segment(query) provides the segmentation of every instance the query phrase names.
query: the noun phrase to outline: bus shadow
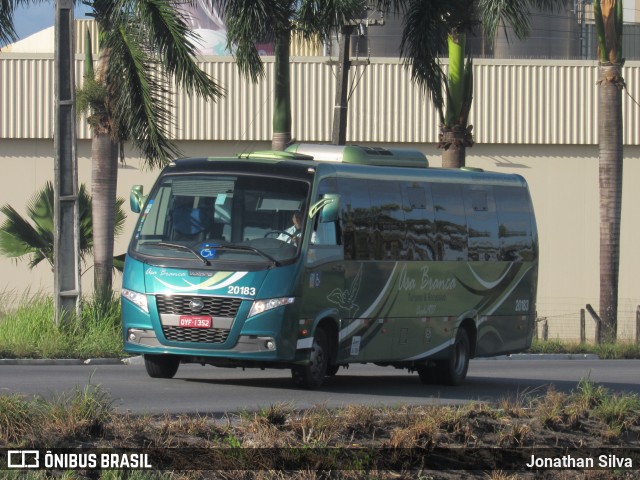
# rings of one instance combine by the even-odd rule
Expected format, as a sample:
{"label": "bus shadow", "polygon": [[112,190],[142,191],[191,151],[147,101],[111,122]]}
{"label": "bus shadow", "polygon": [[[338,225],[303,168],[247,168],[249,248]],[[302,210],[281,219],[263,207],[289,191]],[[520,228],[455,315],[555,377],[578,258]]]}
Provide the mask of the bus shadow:
{"label": "bus shadow", "polygon": [[[509,378],[500,379],[484,376],[468,376],[463,386],[423,385],[416,375],[351,375],[347,373],[333,377],[327,378],[324,385],[313,393],[319,403],[327,399],[336,400],[335,394],[354,395],[367,395],[369,403],[373,397],[383,401],[385,397],[391,400],[397,400],[400,404],[403,399],[427,399],[438,400],[443,403],[465,403],[474,401],[495,402],[506,399],[515,400],[523,400],[545,396],[550,389],[568,394],[577,389],[579,381],[554,381],[524,378],[516,380]],[[186,382],[222,386],[277,390],[286,392],[286,399],[308,395],[311,391],[300,389],[294,386],[290,377],[284,376],[265,378],[245,376],[241,378],[181,378]],[[614,383],[599,383],[614,392],[638,392],[638,385]]]}

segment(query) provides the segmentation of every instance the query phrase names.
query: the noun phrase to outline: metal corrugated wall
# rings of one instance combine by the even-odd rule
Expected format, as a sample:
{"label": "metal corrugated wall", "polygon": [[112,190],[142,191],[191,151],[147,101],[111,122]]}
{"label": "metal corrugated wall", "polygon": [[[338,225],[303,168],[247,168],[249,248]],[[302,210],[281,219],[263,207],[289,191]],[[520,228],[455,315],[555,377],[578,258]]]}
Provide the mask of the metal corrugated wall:
{"label": "metal corrugated wall", "polygon": [[[595,144],[597,140],[597,67],[595,62],[567,61],[514,61],[476,60],[474,99],[470,120],[477,142],[511,144]],[[353,88],[349,106],[348,142],[436,143],[438,133],[438,117],[424,93],[410,81],[410,73],[399,61],[373,61],[370,65],[351,68],[350,83]],[[273,61],[267,58],[265,79],[255,84],[240,76],[231,56],[205,62],[200,65],[226,88],[227,96],[216,103],[208,103],[181,93],[175,95],[175,138],[181,140],[213,140],[266,141],[270,140],[273,92]],[[7,53],[0,55],[0,138],[51,138],[53,125],[53,60],[49,57]],[[329,141],[333,115],[336,67],[328,64],[326,56],[303,60],[297,59],[291,63],[293,122],[293,136],[302,141]],[[624,93],[625,144],[640,145],[640,107],[633,101],[640,99],[640,62],[628,62],[623,71],[629,94]],[[78,138],[91,138],[85,121],[80,120]],[[77,82],[82,78],[82,58],[78,55],[76,65]]]}
{"label": "metal corrugated wall", "polygon": [[577,61],[556,63],[538,61],[531,64],[520,62],[500,63],[478,62],[475,68],[475,96],[470,118],[477,140],[482,143],[571,144],[596,144],[597,124],[595,120],[597,112],[596,90],[597,68],[593,63]]}

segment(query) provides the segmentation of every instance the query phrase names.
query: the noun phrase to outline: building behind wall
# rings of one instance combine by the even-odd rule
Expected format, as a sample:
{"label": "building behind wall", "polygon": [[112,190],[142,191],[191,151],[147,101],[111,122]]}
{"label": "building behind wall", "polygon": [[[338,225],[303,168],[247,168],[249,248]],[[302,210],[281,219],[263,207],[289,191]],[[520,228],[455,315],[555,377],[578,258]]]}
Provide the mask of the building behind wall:
{"label": "building behind wall", "polygon": [[[597,42],[593,17],[593,0],[566,0],[562,11],[551,13],[533,10],[531,17],[531,34],[527,39],[519,41],[511,29],[499,29],[495,42],[489,41],[483,34],[480,25],[467,37],[467,49],[475,58],[516,59],[578,59],[587,60],[596,59]],[[384,15],[370,7],[363,21],[366,27],[367,20],[376,22],[383,21],[384,25],[376,25],[356,31],[352,39],[352,56],[361,58],[372,57],[384,57],[399,58],[403,24],[403,17],[391,14]],[[623,34],[623,47],[624,55],[627,60],[640,60],[640,0],[625,0],[625,22]],[[332,45],[336,48],[335,40]],[[446,52],[441,53],[446,57]]]}

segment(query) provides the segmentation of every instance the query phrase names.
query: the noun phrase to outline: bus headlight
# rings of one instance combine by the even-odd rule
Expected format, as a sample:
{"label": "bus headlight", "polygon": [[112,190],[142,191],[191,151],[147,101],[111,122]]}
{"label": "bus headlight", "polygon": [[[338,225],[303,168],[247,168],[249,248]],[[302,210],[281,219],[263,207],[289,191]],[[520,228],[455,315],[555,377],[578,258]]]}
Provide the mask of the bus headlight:
{"label": "bus headlight", "polygon": [[121,293],[122,297],[133,303],[146,313],[149,313],[147,301],[147,295],[126,289],[122,289]]}
{"label": "bus headlight", "polygon": [[284,297],[282,298],[277,298],[261,300],[254,301],[249,313],[248,318],[280,306],[286,305],[294,303],[295,299],[294,297]]}

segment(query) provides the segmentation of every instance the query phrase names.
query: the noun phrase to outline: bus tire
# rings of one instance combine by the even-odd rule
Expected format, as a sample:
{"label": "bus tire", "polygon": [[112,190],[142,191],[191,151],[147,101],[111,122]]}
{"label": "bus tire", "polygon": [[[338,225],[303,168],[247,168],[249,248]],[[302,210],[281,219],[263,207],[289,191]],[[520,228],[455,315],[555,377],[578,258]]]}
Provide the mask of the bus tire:
{"label": "bus tire", "polygon": [[330,365],[327,367],[326,376],[332,377],[335,376],[338,372],[340,368],[340,365]]}
{"label": "bus tire", "polygon": [[144,357],[145,367],[149,376],[153,378],[162,378],[169,379],[174,377],[178,369],[180,362],[180,357],[172,355],[159,355],[145,354]]}
{"label": "bus tire", "polygon": [[311,350],[309,354],[309,364],[304,366],[295,366],[291,369],[293,381],[296,386],[311,390],[319,388],[323,383],[327,372],[329,360],[329,352],[327,336],[323,329],[318,328],[315,333]]}
{"label": "bus tire", "polygon": [[459,328],[449,358],[445,360],[440,360],[436,361],[436,373],[439,383],[447,385],[459,386],[466,378],[470,356],[470,345],[468,335],[464,328]]}

